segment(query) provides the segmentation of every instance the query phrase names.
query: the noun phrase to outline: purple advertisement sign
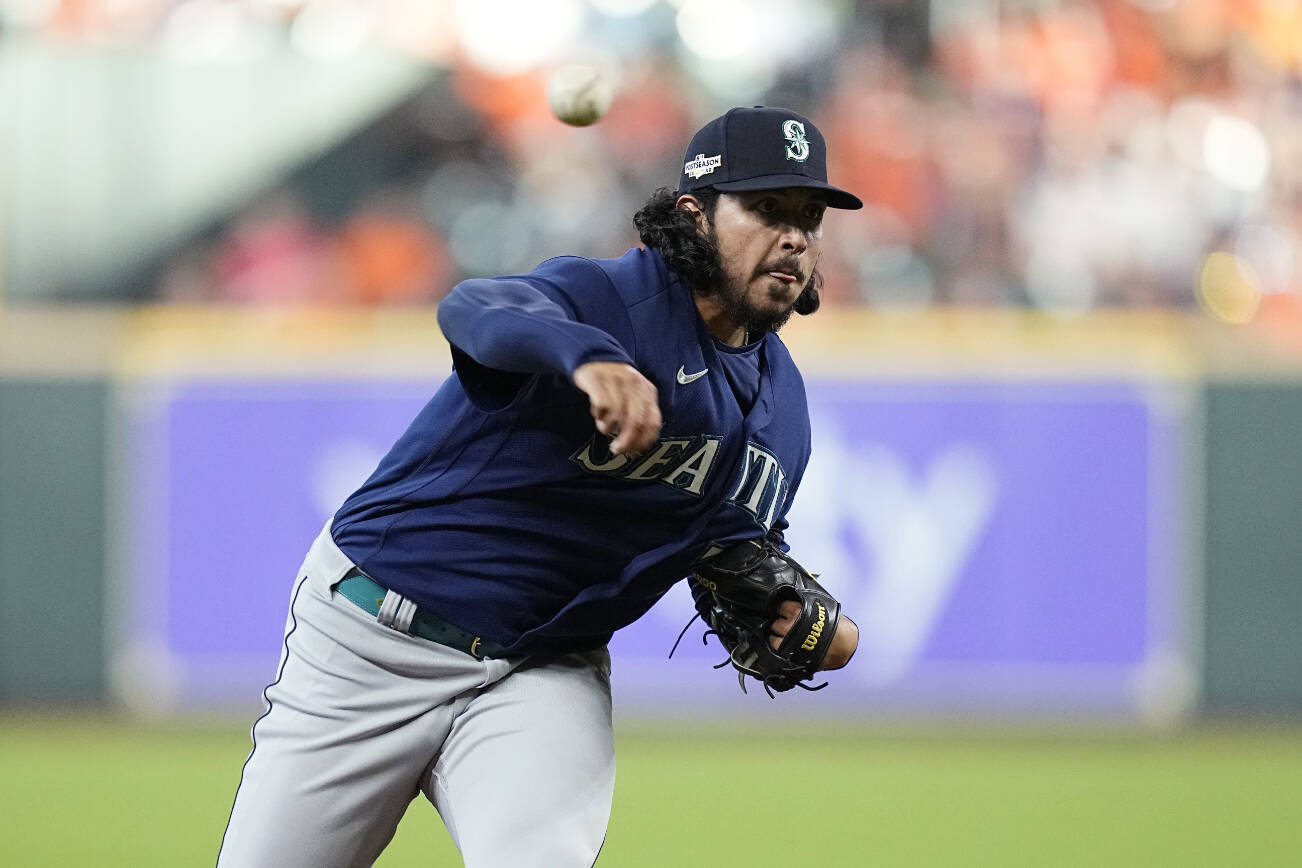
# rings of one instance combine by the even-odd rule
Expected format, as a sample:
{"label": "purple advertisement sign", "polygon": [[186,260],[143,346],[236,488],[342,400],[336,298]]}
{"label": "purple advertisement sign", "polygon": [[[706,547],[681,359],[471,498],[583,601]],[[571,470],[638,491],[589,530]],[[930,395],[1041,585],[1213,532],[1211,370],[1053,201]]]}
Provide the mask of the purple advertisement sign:
{"label": "purple advertisement sign", "polygon": [[[791,517],[791,551],[838,596],[861,629],[860,651],[849,667],[830,676],[827,690],[772,701],[754,686],[744,695],[728,671],[711,668],[725,656],[717,644],[703,645],[700,622],[690,626],[672,660],[667,653],[694,612],[685,587],[675,589],[638,623],[620,632],[612,644],[617,709],[636,716],[680,715],[698,709],[774,714],[826,711],[861,716],[973,713],[1001,716],[1178,716],[1191,697],[1187,646],[1181,621],[1181,410],[1162,390],[1130,383],[926,382],[821,381],[808,383],[816,450]],[[128,457],[133,544],[125,557],[128,598],[122,645],[120,688],[127,699],[174,707],[252,703],[275,672],[289,589],[308,543],[339,504],[364,478],[438,384],[357,382],[184,383],[137,396]]]}

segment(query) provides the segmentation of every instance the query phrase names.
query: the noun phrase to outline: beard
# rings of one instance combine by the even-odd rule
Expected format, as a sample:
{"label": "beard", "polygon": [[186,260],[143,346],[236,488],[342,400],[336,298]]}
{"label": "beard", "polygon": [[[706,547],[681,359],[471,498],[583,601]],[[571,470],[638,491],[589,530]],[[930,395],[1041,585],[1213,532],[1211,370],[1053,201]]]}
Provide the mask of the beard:
{"label": "beard", "polygon": [[726,274],[721,277],[720,285],[716,292],[729,319],[746,330],[748,342],[755,340],[767,332],[777,333],[787,322],[794,311],[794,302],[780,307],[758,307],[751,300],[744,286],[731,276]]}
{"label": "beard", "polygon": [[[717,237],[712,222],[706,235],[713,252],[716,278],[712,285],[703,290],[704,294],[717,298],[729,320],[747,331],[746,341],[751,342],[770,332],[777,333],[789,320],[801,297],[816,289],[816,275],[810,275],[793,301],[780,303],[781,291],[776,287],[770,293],[773,306],[760,307],[751,300],[746,284],[729,273],[725,267],[718,249]],[[760,266],[751,279],[772,270],[787,269],[794,271],[799,270],[799,260],[793,256]]]}

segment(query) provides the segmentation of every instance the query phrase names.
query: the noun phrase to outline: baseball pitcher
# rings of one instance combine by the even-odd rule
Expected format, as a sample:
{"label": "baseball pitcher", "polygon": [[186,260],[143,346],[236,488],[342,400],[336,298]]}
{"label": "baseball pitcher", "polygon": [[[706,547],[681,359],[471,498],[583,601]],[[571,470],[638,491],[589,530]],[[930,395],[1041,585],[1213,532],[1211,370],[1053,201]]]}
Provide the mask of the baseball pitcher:
{"label": "baseball pitcher", "polygon": [[825,210],[861,208],[861,200],[827,182],[825,138],[809,119],[783,108],[736,108],[704,125],[687,146],[677,190],[659,190],[633,218],[644,245],[612,260],[555,257],[525,275],[463,281],[441,304],[437,318],[451,346],[454,371],[359,490],[346,500],[312,545],[293,585],[279,668],[265,695],[219,856],[226,868],[371,865],[391,838],[408,804],[421,793],[436,807],[468,866],[591,866],[602,848],[611,807],[615,767],[607,641],[685,578],[709,631],[723,643],[738,674],[770,692],[815,687],[815,672],[844,666],[857,646],[857,629],[836,600],[786,549],[786,518],[810,456],[810,427],[803,381],[777,331],[793,312],[809,315],[819,307],[818,258]]}

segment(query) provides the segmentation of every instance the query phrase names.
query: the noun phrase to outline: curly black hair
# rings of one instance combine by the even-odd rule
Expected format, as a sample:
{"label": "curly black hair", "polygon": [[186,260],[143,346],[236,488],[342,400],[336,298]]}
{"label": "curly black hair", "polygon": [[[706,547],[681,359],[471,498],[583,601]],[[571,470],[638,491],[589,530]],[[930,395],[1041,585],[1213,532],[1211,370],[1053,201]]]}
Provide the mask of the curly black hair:
{"label": "curly black hair", "polygon": [[[667,188],[660,188],[654,192],[644,205],[632,217],[643,244],[658,251],[672,270],[694,291],[705,293],[714,292],[723,278],[723,269],[718,249],[712,238],[700,232],[694,216],[689,212],[675,207],[679,194]],[[819,288],[822,283],[822,275],[816,268],[793,306],[794,312],[803,315],[813,314],[820,306]],[[693,191],[708,218],[712,219],[720,193],[716,188],[708,187]]]}

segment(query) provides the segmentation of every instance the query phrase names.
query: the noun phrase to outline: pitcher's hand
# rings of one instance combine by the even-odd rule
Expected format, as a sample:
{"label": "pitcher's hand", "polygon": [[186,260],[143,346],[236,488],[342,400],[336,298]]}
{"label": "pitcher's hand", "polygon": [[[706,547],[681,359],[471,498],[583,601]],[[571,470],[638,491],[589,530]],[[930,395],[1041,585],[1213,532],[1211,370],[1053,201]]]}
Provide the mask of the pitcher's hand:
{"label": "pitcher's hand", "polygon": [[649,448],[657,439],[662,423],[656,387],[631,365],[615,362],[591,362],[579,366],[573,373],[573,383],[589,397],[591,412],[598,432],[614,438],[610,448],[613,454],[637,454]]}
{"label": "pitcher's hand", "polygon": [[[819,669],[824,670],[832,670],[844,667],[849,661],[857,649],[859,634],[858,625],[842,612],[832,643]],[[781,602],[777,617],[773,623],[771,629],[773,635],[769,645],[776,651],[787,633],[800,614],[800,605],[789,600]]]}

